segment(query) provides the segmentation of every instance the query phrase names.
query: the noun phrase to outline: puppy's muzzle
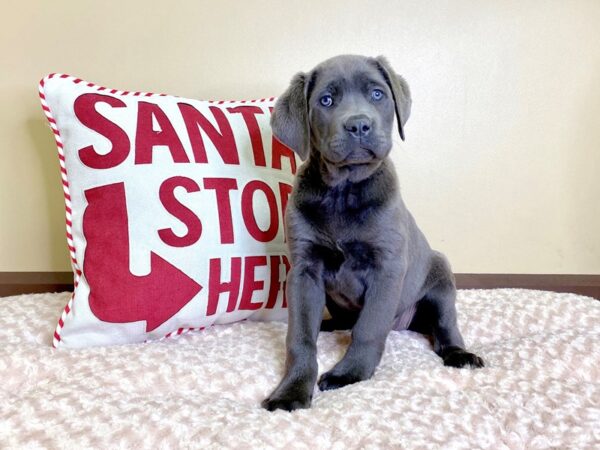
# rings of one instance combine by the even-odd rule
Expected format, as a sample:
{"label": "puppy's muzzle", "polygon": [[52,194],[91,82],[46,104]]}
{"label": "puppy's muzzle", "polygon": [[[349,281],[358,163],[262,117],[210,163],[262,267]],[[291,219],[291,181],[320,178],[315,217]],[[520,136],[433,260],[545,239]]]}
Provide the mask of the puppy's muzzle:
{"label": "puppy's muzzle", "polygon": [[354,115],[348,118],[344,123],[344,128],[350,136],[354,139],[359,141],[369,135],[371,131],[372,127],[372,119],[367,116],[363,114],[358,115]]}

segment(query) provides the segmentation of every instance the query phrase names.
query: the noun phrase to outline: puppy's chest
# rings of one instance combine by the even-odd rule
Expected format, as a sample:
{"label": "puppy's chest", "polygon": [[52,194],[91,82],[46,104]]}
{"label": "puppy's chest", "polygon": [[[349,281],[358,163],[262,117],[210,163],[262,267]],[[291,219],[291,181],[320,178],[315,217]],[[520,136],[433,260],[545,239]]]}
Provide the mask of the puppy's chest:
{"label": "puppy's chest", "polygon": [[383,228],[381,222],[383,217],[380,213],[389,197],[387,193],[374,189],[372,181],[356,185],[350,183],[320,192],[316,195],[306,196],[298,206],[303,216],[311,226],[312,237],[308,252],[309,259],[322,269],[321,275],[327,292],[334,301],[342,306],[352,309],[361,308],[370,275],[382,264],[380,235],[376,230]]}
{"label": "puppy's chest", "polygon": [[330,191],[323,195],[304,202],[300,205],[300,209],[304,216],[317,228],[325,231],[330,234],[335,235],[349,227],[361,227],[374,220],[377,212],[384,203],[385,198],[369,195],[363,191],[349,187],[345,187]]}
{"label": "puppy's chest", "polygon": [[372,198],[366,197],[360,190],[346,189],[339,189],[322,198],[318,203],[309,208],[312,219],[313,229],[315,233],[315,239],[312,250],[314,259],[322,262],[326,277],[334,277],[341,272],[356,272],[368,270],[376,265],[379,251],[377,244],[373,238],[373,231],[378,229],[377,209],[381,206],[380,202]]}

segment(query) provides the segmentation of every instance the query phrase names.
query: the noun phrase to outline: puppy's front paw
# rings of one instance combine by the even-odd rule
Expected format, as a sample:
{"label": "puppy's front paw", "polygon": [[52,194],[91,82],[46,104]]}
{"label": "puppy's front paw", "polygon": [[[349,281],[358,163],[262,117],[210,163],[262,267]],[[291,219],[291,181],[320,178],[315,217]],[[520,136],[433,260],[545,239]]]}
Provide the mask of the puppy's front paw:
{"label": "puppy's front paw", "polygon": [[269,411],[273,411],[277,409],[280,409],[288,411],[293,411],[297,409],[305,409],[310,407],[312,398],[312,394],[307,394],[305,389],[294,388],[293,385],[291,388],[273,392],[272,394],[261,403],[261,406]]}
{"label": "puppy's front paw", "polygon": [[440,355],[442,358],[445,366],[458,368],[462,368],[469,365],[472,368],[481,368],[485,365],[482,358],[459,347],[450,347]]}
{"label": "puppy's front paw", "polygon": [[355,373],[350,372],[337,374],[330,371],[322,375],[318,382],[318,386],[321,391],[337,389],[347,385],[362,381],[366,378]]}
{"label": "puppy's front paw", "polygon": [[269,411],[274,411],[280,409],[290,412],[299,409],[305,409],[309,408],[311,403],[311,399],[305,399],[307,398],[299,399],[283,398],[273,397],[269,397],[260,404],[263,408]]}

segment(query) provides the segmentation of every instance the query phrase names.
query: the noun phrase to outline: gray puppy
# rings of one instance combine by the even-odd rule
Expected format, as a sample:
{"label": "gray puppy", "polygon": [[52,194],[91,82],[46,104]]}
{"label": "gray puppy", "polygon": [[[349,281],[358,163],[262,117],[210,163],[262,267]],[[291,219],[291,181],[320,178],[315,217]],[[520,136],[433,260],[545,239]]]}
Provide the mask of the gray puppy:
{"label": "gray puppy", "polygon": [[[310,406],[317,375],[316,343],[319,330],[352,329],[352,341],[345,355],[334,367],[320,378],[318,385],[321,390],[334,389],[370,378],[380,361],[390,330],[408,329],[433,336],[433,349],[448,367],[483,367],[482,359],[466,350],[458,328],[455,306],[456,287],[450,265],[442,254],[431,249],[402,200],[393,166],[388,156],[392,147],[392,131],[396,115],[400,136],[404,141],[404,126],[410,114],[411,100],[409,89],[404,79],[395,73],[384,58],[343,55],[326,60],[310,72],[296,74],[288,89],[276,102],[271,121],[274,135],[283,143],[297,152],[304,162],[299,170],[286,212],[286,225],[292,268],[288,275],[287,290],[289,317],[285,376],[275,390],[261,405],[268,410],[283,409],[289,411]],[[322,322],[325,305],[333,318]]]}

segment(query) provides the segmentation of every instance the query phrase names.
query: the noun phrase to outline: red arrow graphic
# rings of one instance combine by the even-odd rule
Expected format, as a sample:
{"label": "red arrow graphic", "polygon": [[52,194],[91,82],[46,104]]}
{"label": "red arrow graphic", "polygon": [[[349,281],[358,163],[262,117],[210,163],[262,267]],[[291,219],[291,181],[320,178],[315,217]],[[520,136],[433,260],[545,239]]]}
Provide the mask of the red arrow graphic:
{"label": "red arrow graphic", "polygon": [[99,319],[106,322],[123,323],[146,320],[146,332],[152,331],[174,315],[194,297],[203,287],[154,252],[150,254],[151,272],[144,276],[133,275],[130,270],[128,218],[127,213],[124,183],[117,183],[85,190],[85,194],[88,204],[83,217],[83,232],[87,242],[85,253],[83,272],[90,286],[89,303],[92,313]]}

